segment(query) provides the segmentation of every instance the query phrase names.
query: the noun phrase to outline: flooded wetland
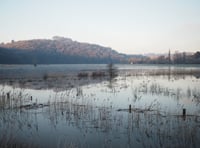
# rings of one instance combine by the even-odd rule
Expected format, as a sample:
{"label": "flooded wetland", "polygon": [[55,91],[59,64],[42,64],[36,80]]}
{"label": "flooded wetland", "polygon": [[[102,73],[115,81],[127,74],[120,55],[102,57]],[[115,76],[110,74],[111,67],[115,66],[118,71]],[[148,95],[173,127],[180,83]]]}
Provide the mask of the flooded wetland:
{"label": "flooded wetland", "polygon": [[111,65],[112,67],[105,65],[69,65],[0,65],[0,147],[21,147],[31,147],[41,148],[45,147],[60,148],[67,147],[71,148],[114,147],[136,147],[140,148],[147,147],[198,147],[200,143],[200,67],[197,65],[181,65],[177,66],[161,65]]}

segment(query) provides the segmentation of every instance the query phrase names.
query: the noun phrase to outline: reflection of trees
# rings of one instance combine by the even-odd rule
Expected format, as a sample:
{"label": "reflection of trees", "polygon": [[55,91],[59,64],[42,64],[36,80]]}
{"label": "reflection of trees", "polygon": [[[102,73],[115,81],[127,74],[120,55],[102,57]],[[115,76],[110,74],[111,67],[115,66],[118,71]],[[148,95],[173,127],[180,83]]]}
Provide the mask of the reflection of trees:
{"label": "reflection of trees", "polygon": [[115,68],[114,64],[111,63],[107,65],[107,69],[109,82],[109,87],[112,88],[113,87],[114,79],[114,78],[118,76],[118,71],[116,67]]}
{"label": "reflection of trees", "polygon": [[[183,123],[182,119],[178,116],[171,116],[158,110],[150,112],[142,111],[144,112],[139,112],[133,111],[130,113],[123,111],[115,111],[118,109],[109,106],[110,102],[105,102],[100,105],[90,95],[89,97],[85,96],[81,86],[77,85],[77,87],[72,90],[67,89],[63,94],[56,93],[54,102],[49,102],[49,106],[43,108],[27,109],[19,108],[24,101],[30,101],[30,95],[23,92],[23,90],[16,92],[11,91],[9,97],[8,97],[7,92],[0,91],[0,147],[6,147],[1,142],[6,140],[5,144],[10,143],[16,143],[22,140],[26,141],[27,134],[32,140],[26,142],[28,143],[35,142],[34,140],[38,137],[42,138],[40,124],[43,124],[44,120],[50,123],[46,125],[47,130],[54,129],[53,137],[61,137],[64,145],[60,146],[61,147],[69,146],[71,143],[77,147],[90,147],[91,140],[86,136],[96,136],[102,145],[98,145],[101,147],[116,145],[128,147],[197,147],[200,143],[199,116],[188,116]],[[136,102],[140,100],[143,94],[151,94],[157,96],[168,96],[177,100],[181,99],[187,95],[190,98],[197,102],[200,102],[200,94],[199,88],[188,88],[185,94],[182,89],[170,89],[170,87],[164,87],[159,81],[150,83],[151,81],[145,81],[143,76],[140,84],[132,86],[133,99]],[[76,138],[79,139],[79,142],[69,138],[74,133],[69,133],[75,129],[79,132]],[[12,98],[13,103],[10,103],[9,98]],[[134,77],[134,79],[141,79],[141,77]],[[41,120],[37,120],[39,116]]]}
{"label": "reflection of trees", "polygon": [[30,78],[18,79],[12,78],[10,79],[0,80],[0,84],[5,84],[16,87],[24,88],[28,88],[37,90],[46,89],[52,89],[57,92],[58,91],[70,90],[76,86],[83,86],[85,85],[99,83],[105,80],[106,79],[90,79],[89,77],[80,80],[78,77],[74,76],[60,77],[49,76],[47,77],[49,78],[44,80],[41,76],[41,78]]}
{"label": "reflection of trees", "polygon": [[111,63],[107,65],[107,67],[109,78],[115,78],[117,75],[117,69],[114,65],[114,64]]}
{"label": "reflection of trees", "polygon": [[[76,86],[82,86],[90,84],[100,83],[104,81],[108,80],[110,84],[109,87],[112,87],[116,79],[115,79],[118,74],[122,75],[126,75],[127,72],[129,75],[142,76],[144,75],[149,76],[168,76],[169,81],[170,80],[175,79],[182,79],[186,77],[187,76],[194,76],[199,79],[200,75],[200,70],[198,69],[192,69],[178,68],[170,66],[165,68],[150,70],[152,69],[141,69],[123,70],[119,70],[112,64],[108,64],[106,70],[98,71],[97,72],[93,71],[85,71],[82,73],[78,73],[78,72],[73,75],[67,74],[69,75],[59,74],[55,74],[47,73],[41,76],[33,77],[29,76],[24,76],[22,75],[17,77],[13,76],[8,76],[8,78],[4,78],[0,79],[0,84],[6,84],[12,86],[21,87],[21,88],[42,89],[52,89],[56,91],[59,91],[68,90],[75,87]],[[92,75],[89,74],[92,73]]]}
{"label": "reflection of trees", "polygon": [[[171,66],[169,64],[168,71],[168,79],[170,82],[171,78]],[[170,63],[170,60],[169,61]]]}

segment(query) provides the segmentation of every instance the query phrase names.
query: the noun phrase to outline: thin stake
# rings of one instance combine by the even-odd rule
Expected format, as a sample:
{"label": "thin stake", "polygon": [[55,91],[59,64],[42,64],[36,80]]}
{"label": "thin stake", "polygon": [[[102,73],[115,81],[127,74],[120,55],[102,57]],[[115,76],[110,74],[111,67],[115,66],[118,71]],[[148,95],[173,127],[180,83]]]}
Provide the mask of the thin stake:
{"label": "thin stake", "polygon": [[183,108],[183,116],[186,116],[186,110],[187,109]]}
{"label": "thin stake", "polygon": [[131,105],[129,105],[129,113],[131,113]]}

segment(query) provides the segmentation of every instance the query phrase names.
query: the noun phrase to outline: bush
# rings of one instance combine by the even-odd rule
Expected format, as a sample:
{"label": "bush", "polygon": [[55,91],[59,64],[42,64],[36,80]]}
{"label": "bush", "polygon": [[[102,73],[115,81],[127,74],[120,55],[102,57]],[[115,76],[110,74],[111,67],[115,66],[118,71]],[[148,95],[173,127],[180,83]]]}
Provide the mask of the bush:
{"label": "bush", "polygon": [[92,72],[92,75],[90,75],[94,78],[99,77],[105,77],[105,75],[106,77],[105,72],[99,71],[101,72]]}
{"label": "bush", "polygon": [[88,77],[88,73],[82,72],[83,73],[78,73],[78,77],[81,78],[83,78]]}

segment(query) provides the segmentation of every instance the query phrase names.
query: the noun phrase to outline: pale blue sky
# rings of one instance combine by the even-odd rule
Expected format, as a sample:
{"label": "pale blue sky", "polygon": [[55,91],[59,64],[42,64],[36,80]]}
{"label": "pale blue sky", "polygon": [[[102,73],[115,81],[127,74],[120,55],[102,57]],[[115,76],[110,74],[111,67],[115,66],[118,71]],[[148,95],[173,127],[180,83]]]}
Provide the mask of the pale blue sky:
{"label": "pale blue sky", "polygon": [[56,35],[68,37],[81,42],[88,42],[110,47],[120,52],[132,54],[143,53],[150,53],[154,52],[159,53],[167,52],[170,48],[173,51],[177,50],[184,51],[195,51],[200,50],[200,0],[0,0],[0,42],[9,42],[12,40],[19,40],[41,38],[45,38],[49,39]]}

